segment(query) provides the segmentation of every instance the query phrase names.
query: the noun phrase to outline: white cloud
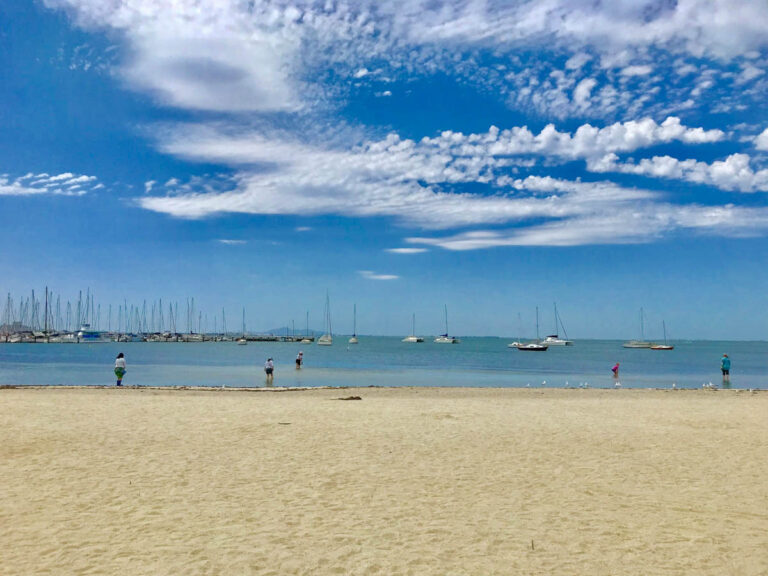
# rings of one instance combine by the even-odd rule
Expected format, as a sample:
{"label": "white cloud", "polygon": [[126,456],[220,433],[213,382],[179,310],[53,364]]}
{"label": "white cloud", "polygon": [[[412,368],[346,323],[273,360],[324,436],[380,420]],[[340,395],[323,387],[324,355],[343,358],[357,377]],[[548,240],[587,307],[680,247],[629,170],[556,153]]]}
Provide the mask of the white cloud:
{"label": "white cloud", "polygon": [[743,69],[738,78],[737,84],[745,84],[765,74],[765,71],[752,65],[745,65]]}
{"label": "white cloud", "polygon": [[0,196],[20,196],[43,195],[74,196],[82,196],[90,192],[103,188],[103,185],[97,183],[96,176],[77,175],[68,172],[52,176],[46,173],[35,174],[29,173],[17,178],[12,178],[7,174],[0,174]]}
{"label": "white cloud", "polygon": [[672,178],[716,187],[723,190],[745,192],[768,191],[768,169],[754,171],[750,165],[750,157],[745,154],[733,154],[721,161],[716,161],[710,164],[690,159],[680,160],[667,156],[655,156],[649,159],[643,159],[636,163],[620,163],[616,155],[612,154],[591,165],[594,171],[606,172],[611,171],[663,178]]}
{"label": "white cloud", "polygon": [[408,237],[408,242],[456,251],[461,251],[514,246],[572,246],[602,244],[648,243],[681,229],[686,229],[693,232],[735,237],[747,237],[765,234],[768,229],[768,209],[727,206],[676,205],[661,203],[650,203],[633,206],[629,209],[606,208],[604,211],[574,218],[549,222],[539,225],[508,230],[479,230],[446,237]]}
{"label": "white cloud", "polygon": [[[145,208],[185,218],[200,218],[221,213],[388,216],[403,224],[431,230],[516,225],[514,233],[475,230],[448,237],[464,246],[502,242],[567,244],[580,241],[642,241],[651,235],[688,226],[680,219],[666,214],[658,194],[605,182],[569,182],[545,176],[548,169],[573,161],[584,162],[587,171],[625,173],[706,183],[724,190],[764,190],[766,174],[741,153],[713,163],[656,156],[638,161],[620,156],[670,143],[689,145],[720,142],[725,132],[685,126],[668,111],[704,107],[727,112],[763,100],[765,85],[761,55],[768,46],[768,6],[763,2],[679,0],[675,2],[591,2],[563,0],[524,0],[516,3],[452,0],[361,0],[354,2],[203,0],[43,0],[50,7],[67,9],[79,26],[108,30],[126,49],[114,71],[130,88],[155,95],[161,103],[186,110],[217,112],[218,122],[157,128],[157,145],[162,151],[181,158],[231,167],[232,176],[167,181],[161,192],[152,180],[147,191],[156,193],[136,201]],[[571,116],[634,119],[598,127],[586,123],[573,132],[560,131],[552,124],[537,132],[522,126],[471,134],[449,131],[418,140],[373,136],[351,126],[326,135],[320,127],[337,123],[332,113],[356,87],[369,81],[406,81],[442,72],[482,87],[508,104],[552,119]],[[64,173],[5,182],[7,188],[78,193],[101,186]],[[762,134],[754,142],[759,150],[768,146]],[[483,188],[484,194],[466,192],[468,184]],[[376,87],[373,95],[385,97],[393,92]],[[613,225],[614,217],[638,227]]]}
{"label": "white cloud", "polygon": [[649,74],[653,71],[652,67],[648,65],[634,65],[623,68],[621,71],[621,75],[629,77],[638,76],[645,76]]}
{"label": "white cloud", "polygon": [[573,95],[573,100],[575,104],[581,108],[586,108],[589,104],[589,100],[592,90],[597,84],[596,80],[592,78],[586,78],[579,82],[579,83],[574,90]]}
{"label": "white cloud", "polygon": [[219,239],[218,242],[222,244],[229,245],[243,245],[247,243],[245,240],[225,239]]}
{"label": "white cloud", "polygon": [[759,150],[768,150],[768,127],[763,132],[754,139],[754,143],[755,147]]}
{"label": "white cloud", "polygon": [[[287,112],[310,108],[327,98],[332,103],[343,87],[325,82],[323,72],[332,69],[341,76],[364,78],[372,66],[384,77],[441,71],[490,83],[502,93],[527,99],[528,104],[561,116],[571,111],[563,87],[583,81],[579,74],[593,62],[642,83],[631,90],[617,83],[615,97],[605,108],[589,107],[592,113],[612,114],[619,106],[630,112],[648,106],[646,81],[653,68],[647,63],[651,57],[654,69],[664,62],[707,58],[714,62],[754,60],[767,45],[768,7],[764,2],[733,2],[726,0],[663,2],[573,2],[569,0],[522,1],[514,3],[414,0],[405,4],[395,0],[362,0],[353,3],[300,1],[292,3],[275,0],[125,0],[109,3],[98,0],[43,0],[49,7],[68,10],[81,27],[108,29],[121,35],[128,50],[116,71],[133,88],[154,93],[163,103],[183,108],[229,112]],[[467,65],[480,50],[507,64],[524,50],[538,50],[557,58],[566,56],[565,74],[558,85],[527,86],[528,96],[517,82],[526,75],[524,68],[508,77],[481,66]],[[743,68],[741,82],[757,79],[757,63]],[[551,61],[545,60],[539,70],[552,71]],[[725,67],[717,65],[721,78],[726,78]]]}
{"label": "white cloud", "polygon": [[378,274],[372,271],[362,270],[364,271],[358,271],[359,275],[366,279],[373,280],[395,280],[400,277],[396,275],[386,274]]}
{"label": "white cloud", "polygon": [[295,230],[297,232],[305,232],[310,231],[314,228],[307,226],[298,226],[300,227],[296,227]]}
{"label": "white cloud", "polygon": [[577,70],[581,68],[588,62],[593,58],[585,53],[581,52],[574,55],[567,60],[565,64],[566,69],[571,70]]}
{"label": "white cloud", "polygon": [[[382,140],[368,141],[352,147],[328,148],[324,139],[287,140],[284,134],[261,133],[219,125],[179,126],[163,132],[163,150],[184,158],[232,165],[239,170],[227,187],[217,188],[206,182],[188,183],[174,187],[172,195],[141,198],[138,203],[145,208],[184,218],[199,218],[228,212],[252,214],[294,214],[307,215],[340,214],[358,217],[389,216],[406,225],[434,229],[510,224],[542,219],[584,218],[605,206],[620,207],[655,198],[654,193],[604,182],[570,182],[542,176],[518,177],[519,168],[536,166],[527,163],[530,158],[545,159],[550,165],[585,159],[590,170],[622,172],[615,152],[628,152],[674,141],[690,144],[720,140],[724,133],[683,126],[677,118],[671,117],[659,124],[649,119],[615,124],[602,128],[584,125],[573,133],[561,132],[551,125],[536,134],[524,127],[501,130],[493,126],[486,133],[470,134],[446,131],[432,138],[405,141],[393,133]],[[484,184],[491,189],[486,194],[471,194],[455,189],[465,183]]]}
{"label": "white cloud", "polygon": [[429,251],[425,248],[392,248],[385,251],[398,254],[418,254],[423,253]]}

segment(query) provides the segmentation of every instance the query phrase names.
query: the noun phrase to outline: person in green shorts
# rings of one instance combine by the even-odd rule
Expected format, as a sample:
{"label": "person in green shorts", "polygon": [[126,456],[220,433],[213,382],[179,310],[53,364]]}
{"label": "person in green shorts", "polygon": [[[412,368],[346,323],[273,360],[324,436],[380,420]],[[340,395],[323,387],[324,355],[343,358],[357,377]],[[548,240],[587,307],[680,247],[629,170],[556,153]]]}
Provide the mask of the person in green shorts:
{"label": "person in green shorts", "polygon": [[126,361],[123,353],[122,352],[117,355],[115,362],[115,366],[114,371],[117,379],[116,386],[122,386],[122,379],[126,372]]}

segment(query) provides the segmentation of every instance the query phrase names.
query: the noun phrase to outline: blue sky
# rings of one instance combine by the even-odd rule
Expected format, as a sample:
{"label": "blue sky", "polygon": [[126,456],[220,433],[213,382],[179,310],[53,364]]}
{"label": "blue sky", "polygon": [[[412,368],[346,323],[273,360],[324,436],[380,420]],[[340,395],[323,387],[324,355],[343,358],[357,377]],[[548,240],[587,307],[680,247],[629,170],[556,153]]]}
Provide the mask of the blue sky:
{"label": "blue sky", "polygon": [[542,332],[550,331],[555,300],[571,338],[637,338],[639,308],[645,308],[646,336],[659,338],[663,319],[672,338],[764,339],[768,333],[766,253],[768,249],[768,34],[768,5],[761,1],[598,2],[551,0],[532,2],[453,1],[357,2],[98,0],[5,1],[0,14],[0,216],[0,288],[17,300],[47,285],[66,301],[89,288],[105,311],[110,304],[195,300],[210,328],[225,308],[230,327],[238,326],[244,305],[249,329],[261,330],[294,322],[320,327],[326,291],[330,293],[336,332],[351,332],[353,303],[358,305],[358,333],[406,335],[415,312],[419,334],[441,333],[443,304],[448,305],[452,332],[462,335],[513,335],[533,332],[535,306],[541,307]]}

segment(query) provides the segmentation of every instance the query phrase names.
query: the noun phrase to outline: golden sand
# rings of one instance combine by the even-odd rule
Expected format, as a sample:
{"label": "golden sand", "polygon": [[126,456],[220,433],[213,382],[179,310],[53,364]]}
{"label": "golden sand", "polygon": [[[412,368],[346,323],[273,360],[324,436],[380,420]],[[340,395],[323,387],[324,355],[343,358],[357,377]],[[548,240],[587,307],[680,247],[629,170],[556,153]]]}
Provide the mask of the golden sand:
{"label": "golden sand", "polygon": [[[268,392],[131,389],[0,389],[0,574],[128,574],[132,575],[359,574],[763,575],[768,574],[768,393],[732,391],[385,389],[357,389]],[[339,401],[351,395],[363,400]]]}

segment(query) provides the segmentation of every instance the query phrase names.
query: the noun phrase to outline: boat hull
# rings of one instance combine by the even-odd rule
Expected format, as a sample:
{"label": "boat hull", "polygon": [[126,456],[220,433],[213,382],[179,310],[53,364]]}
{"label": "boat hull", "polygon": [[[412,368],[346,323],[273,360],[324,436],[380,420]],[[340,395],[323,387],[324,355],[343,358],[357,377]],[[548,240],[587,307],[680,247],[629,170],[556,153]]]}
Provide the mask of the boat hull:
{"label": "boat hull", "polygon": [[524,344],[522,345],[518,345],[516,348],[521,351],[533,351],[542,352],[547,350],[548,346],[540,344]]}
{"label": "boat hull", "polygon": [[623,348],[640,349],[649,349],[653,347],[653,343],[649,342],[641,341],[630,341],[623,344]]}

